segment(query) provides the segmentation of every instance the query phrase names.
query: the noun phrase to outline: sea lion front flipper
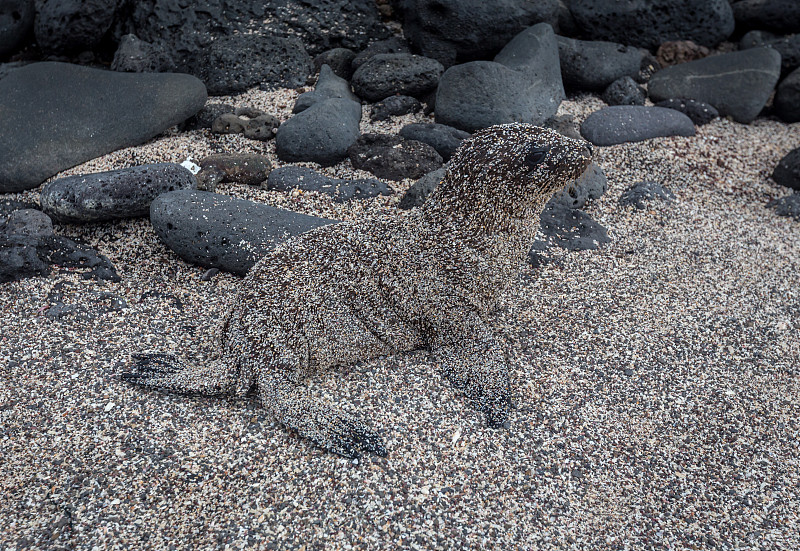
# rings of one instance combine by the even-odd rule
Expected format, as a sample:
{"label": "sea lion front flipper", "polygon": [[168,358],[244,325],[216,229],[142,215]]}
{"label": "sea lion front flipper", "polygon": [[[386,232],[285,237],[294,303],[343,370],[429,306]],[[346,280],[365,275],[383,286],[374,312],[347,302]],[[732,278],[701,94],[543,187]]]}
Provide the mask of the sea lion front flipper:
{"label": "sea lion front flipper", "polygon": [[486,414],[489,426],[498,428],[506,425],[511,404],[510,395],[509,373],[506,358],[502,347],[490,329],[477,314],[471,313],[465,316],[457,331],[451,328],[444,332],[430,348],[435,360],[439,363],[444,374],[456,388],[463,389],[465,394],[473,403],[475,408]]}
{"label": "sea lion front flipper", "polygon": [[263,370],[259,378],[259,389],[264,406],[272,412],[280,423],[295,431],[301,436],[309,439],[322,448],[341,456],[349,458],[358,458],[362,451],[385,457],[388,453],[380,436],[370,430],[360,421],[344,414],[332,405],[311,396],[305,386],[292,380],[285,370],[272,368]]}

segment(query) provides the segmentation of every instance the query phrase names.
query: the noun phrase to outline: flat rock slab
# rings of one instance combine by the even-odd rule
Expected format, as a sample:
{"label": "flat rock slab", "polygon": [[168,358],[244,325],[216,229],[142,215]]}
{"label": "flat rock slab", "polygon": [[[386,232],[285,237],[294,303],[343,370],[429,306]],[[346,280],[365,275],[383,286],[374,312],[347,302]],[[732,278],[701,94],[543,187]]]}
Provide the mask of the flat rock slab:
{"label": "flat rock slab", "polygon": [[392,194],[391,188],[385,183],[373,178],[349,180],[331,178],[317,172],[310,168],[297,166],[285,166],[273,170],[264,185],[267,189],[287,192],[295,189],[323,193],[333,196],[334,202],[342,203],[352,199],[362,199]]}
{"label": "flat rock slab", "polygon": [[194,189],[198,186],[195,177],[189,170],[176,163],[157,163],[98,173],[72,176],[61,178],[48,183],[41,189],[40,200],[43,211],[55,220],[64,223],[81,223],[147,216],[152,201],[160,194],[179,189]]}
{"label": "flat rock slab", "polygon": [[161,195],[151,204],[150,219],[159,238],[180,257],[188,262],[243,275],[262,257],[278,244],[290,237],[336,221],[300,214],[259,203],[223,195],[200,191],[180,190]]}
{"label": "flat rock slab", "polygon": [[0,193],[21,191],[34,188],[57,173],[78,164],[121,148],[141,144],[191,116],[203,107],[207,97],[205,86],[197,78],[183,74],[120,73],[55,62],[33,63],[13,71],[0,81]]}
{"label": "flat rock slab", "polygon": [[632,206],[638,210],[643,210],[653,201],[671,202],[675,199],[675,195],[668,189],[659,183],[651,181],[642,181],[636,183],[625,190],[619,198],[619,204],[625,206]]}
{"label": "flat rock slab", "polygon": [[654,74],[648,84],[648,94],[654,103],[673,98],[687,98],[710,104],[716,108],[722,116],[729,115],[739,122],[747,124],[756,118],[765,105],[776,84],[781,73],[781,56],[776,50],[766,47],[759,47],[741,51],[707,57],[702,59],[668,67]]}
{"label": "flat rock slab", "polygon": [[658,137],[675,136],[695,136],[695,127],[691,120],[684,114],[676,110],[658,107],[632,106],[611,106],[599,110],[588,116],[581,127],[581,133],[585,139],[598,146],[609,146],[623,143],[636,142]]}

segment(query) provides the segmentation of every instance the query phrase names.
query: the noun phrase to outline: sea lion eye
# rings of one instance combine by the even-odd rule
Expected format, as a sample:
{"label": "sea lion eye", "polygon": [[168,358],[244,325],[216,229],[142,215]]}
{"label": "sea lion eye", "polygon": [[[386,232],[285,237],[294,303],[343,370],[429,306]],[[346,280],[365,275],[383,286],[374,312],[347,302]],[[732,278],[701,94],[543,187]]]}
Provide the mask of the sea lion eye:
{"label": "sea lion eye", "polygon": [[526,165],[532,168],[536,166],[545,160],[550,149],[549,147],[534,147],[529,150],[525,157],[524,162]]}

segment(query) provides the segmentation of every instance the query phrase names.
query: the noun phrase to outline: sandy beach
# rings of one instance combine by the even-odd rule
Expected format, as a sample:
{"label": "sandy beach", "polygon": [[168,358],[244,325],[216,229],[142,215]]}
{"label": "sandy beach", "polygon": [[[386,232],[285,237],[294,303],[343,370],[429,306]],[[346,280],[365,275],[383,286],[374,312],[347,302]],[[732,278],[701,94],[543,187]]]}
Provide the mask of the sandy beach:
{"label": "sandy beach", "polygon": [[[78,273],[55,270],[50,277],[0,284],[0,549],[524,549],[799,549],[800,541],[800,222],[777,216],[765,203],[790,192],[768,179],[779,158],[800,145],[800,127],[764,118],[747,125],[718,118],[689,137],[662,138],[594,150],[610,190],[587,211],[608,230],[611,243],[595,251],[550,250],[542,268],[526,268],[492,321],[504,340],[511,364],[515,406],[508,430],[495,430],[447,383],[425,351],[382,358],[316,376],[312,387],[377,428],[390,448],[387,459],[365,455],[357,463],[322,451],[283,429],[252,400],[173,397],[137,389],[119,380],[133,353],[152,350],[200,357],[212,349],[217,324],[241,279],[223,272],[203,282],[204,268],[186,264],[160,242],[147,219],[56,227],[56,233],[85,240],[113,261],[121,282],[83,280]],[[152,141],[90,161],[58,176],[233,152],[265,153],[279,167],[273,142],[250,141],[240,136],[174,130]],[[412,180],[392,184],[395,195],[335,204],[327,194],[269,191],[238,184],[220,184],[218,192],[317,216],[349,220],[383,214],[404,216],[395,206]],[[298,90],[256,91],[218,101],[261,109],[287,120]],[[617,204],[622,191],[642,179],[658,181],[677,195],[674,202],[653,202],[642,212]],[[580,120],[606,104],[592,95],[571,96],[558,111]],[[394,132],[409,122],[433,122],[421,113],[374,124],[365,105],[361,131]],[[320,171],[335,177],[370,177],[346,162]],[[3,197],[38,202],[38,189]]]}

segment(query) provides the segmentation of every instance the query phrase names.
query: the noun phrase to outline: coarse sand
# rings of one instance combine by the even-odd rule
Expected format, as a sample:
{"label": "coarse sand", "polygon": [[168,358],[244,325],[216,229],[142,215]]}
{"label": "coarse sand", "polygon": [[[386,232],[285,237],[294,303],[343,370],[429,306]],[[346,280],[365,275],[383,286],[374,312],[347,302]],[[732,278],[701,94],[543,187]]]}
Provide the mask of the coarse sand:
{"label": "coarse sand", "polygon": [[[800,536],[800,222],[778,216],[764,204],[789,192],[768,179],[779,158],[800,145],[800,127],[760,118],[748,126],[718,118],[690,138],[676,137],[595,149],[595,158],[608,177],[609,192],[587,210],[608,229],[611,243],[596,251],[551,250],[541,269],[526,268],[493,321],[509,352],[515,405],[509,430],[495,430],[445,381],[424,351],[388,357],[320,374],[312,386],[379,430],[391,451],[386,459],[367,455],[355,463],[320,450],[277,425],[253,400],[189,398],[142,391],[119,380],[133,352],[156,351],[202,356],[210,351],[217,324],[240,279],[224,272],[202,282],[203,268],[186,264],[160,242],[146,219],[56,228],[57,233],[84,239],[111,259],[122,280],[118,283],[82,279],[79,273],[55,270],[51,276],[0,285],[0,549],[615,549],[799,549]],[[272,144],[200,131],[172,133],[75,167],[59,176],[229,152],[265,153],[280,167]],[[316,193],[281,193],[224,183],[217,191],[323,217],[355,219],[378,214],[404,215],[395,206],[411,181],[393,183],[396,195],[340,204]],[[646,178],[666,185],[678,198],[640,211],[616,203],[625,188]],[[298,91],[280,90],[219,99],[234,105],[257,107],[287,119]],[[432,120],[418,113],[371,124],[366,106],[362,131],[396,132],[403,124]],[[580,120],[605,104],[589,95],[569,98],[559,110]],[[368,177],[345,162],[321,171],[336,177]],[[37,190],[5,196],[37,202]]]}

